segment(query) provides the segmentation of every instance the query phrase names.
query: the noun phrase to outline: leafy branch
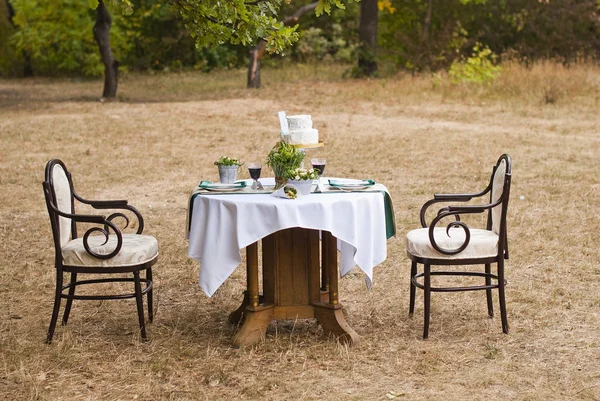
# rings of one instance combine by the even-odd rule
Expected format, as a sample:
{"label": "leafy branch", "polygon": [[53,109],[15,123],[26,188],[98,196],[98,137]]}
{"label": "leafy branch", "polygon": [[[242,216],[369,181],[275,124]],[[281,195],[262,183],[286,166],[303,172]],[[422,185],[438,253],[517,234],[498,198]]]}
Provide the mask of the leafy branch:
{"label": "leafy branch", "polygon": [[[186,27],[191,31],[191,35],[195,38],[197,47],[212,47],[228,42],[233,44],[250,45],[261,39],[266,42],[266,50],[271,53],[279,53],[286,47],[298,40],[297,26],[287,26],[278,19],[278,13],[283,0],[163,0],[177,9]],[[333,7],[345,8],[344,1],[352,2],[357,0],[319,0],[314,12],[318,16],[324,13],[330,14]],[[132,0],[108,0],[125,14],[130,13],[133,9]],[[91,8],[96,8],[99,0],[87,0]],[[288,3],[292,0],[284,0]]]}

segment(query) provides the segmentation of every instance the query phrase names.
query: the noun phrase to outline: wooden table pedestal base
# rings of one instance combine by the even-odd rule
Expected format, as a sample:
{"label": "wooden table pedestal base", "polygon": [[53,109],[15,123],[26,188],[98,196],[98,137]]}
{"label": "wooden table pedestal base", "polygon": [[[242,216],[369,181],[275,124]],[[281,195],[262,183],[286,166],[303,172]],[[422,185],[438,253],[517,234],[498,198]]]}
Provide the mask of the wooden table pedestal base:
{"label": "wooden table pedestal base", "polygon": [[321,325],[325,334],[343,343],[358,344],[359,336],[345,321],[342,305],[338,301],[338,275],[336,238],[329,232],[322,232],[322,252],[319,256],[319,231],[300,228],[281,230],[262,239],[263,257],[263,292],[259,295],[258,276],[258,242],[247,247],[247,288],[241,306],[229,316],[229,321],[233,324],[243,324],[232,340],[236,346],[245,346],[255,344],[265,337],[269,323],[274,320],[316,318]]}

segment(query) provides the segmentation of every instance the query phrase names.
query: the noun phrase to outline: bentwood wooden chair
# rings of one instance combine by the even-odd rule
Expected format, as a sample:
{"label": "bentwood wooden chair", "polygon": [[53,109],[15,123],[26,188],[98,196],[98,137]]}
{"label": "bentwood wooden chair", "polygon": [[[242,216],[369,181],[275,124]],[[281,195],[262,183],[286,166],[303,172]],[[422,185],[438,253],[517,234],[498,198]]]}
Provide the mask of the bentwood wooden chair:
{"label": "bentwood wooden chair", "polygon": [[[409,315],[413,317],[416,287],[424,291],[424,325],[423,338],[427,340],[429,329],[431,292],[451,292],[485,290],[489,317],[493,318],[492,289],[498,289],[502,327],[504,334],[509,332],[507,317],[505,295],[504,260],[508,259],[507,228],[506,220],[511,181],[511,157],[505,153],[498,160],[493,169],[489,185],[482,192],[471,194],[437,194],[423,205],[420,214],[422,228],[410,231],[407,235],[406,242],[407,255],[411,260],[411,274]],[[463,276],[480,277],[484,279],[484,285],[475,285],[448,287],[432,287],[431,276]],[[480,205],[454,205],[442,207],[427,227],[426,214],[428,208],[437,203],[467,202],[474,198],[483,197],[489,193],[489,203]],[[485,229],[470,228],[460,219],[461,215],[474,214],[487,213],[487,224]],[[430,266],[480,265],[484,265],[484,271],[432,271]],[[436,226],[446,217],[453,220],[444,228]],[[497,264],[497,274],[491,273],[491,264]],[[418,272],[418,264],[424,265],[423,272]]]}
{"label": "bentwood wooden chair", "polygon": [[[147,295],[148,315],[149,322],[153,321],[152,286],[152,267],[158,259],[158,242],[153,236],[141,235],[144,227],[144,221],[140,212],[125,200],[112,200],[94,201],[84,199],[74,191],[72,177],[62,161],[56,159],[47,162],[43,187],[51,224],[55,250],[56,285],[53,312],[47,336],[47,343],[51,343],[54,334],[62,299],[67,299],[62,320],[63,325],[67,324],[73,300],[98,300],[136,298],[136,302],[141,336],[143,340],[147,341],[143,307],[143,294]],[[122,233],[113,220],[117,219],[125,221],[125,229],[129,224],[129,219],[125,213],[116,212],[107,216],[75,214],[75,201],[89,205],[95,209],[114,209],[133,214],[137,218],[138,228],[135,234]],[[122,283],[133,282],[133,293],[85,295],[75,294],[76,288],[83,285],[106,283]],[[94,225],[85,232],[82,238],[78,236],[78,223]],[[79,275],[95,274],[97,278],[78,280]],[[67,284],[63,284],[65,273],[70,273],[70,279]],[[122,273],[132,273],[132,277],[123,277]],[[140,271],[145,271],[145,278],[140,278]]]}

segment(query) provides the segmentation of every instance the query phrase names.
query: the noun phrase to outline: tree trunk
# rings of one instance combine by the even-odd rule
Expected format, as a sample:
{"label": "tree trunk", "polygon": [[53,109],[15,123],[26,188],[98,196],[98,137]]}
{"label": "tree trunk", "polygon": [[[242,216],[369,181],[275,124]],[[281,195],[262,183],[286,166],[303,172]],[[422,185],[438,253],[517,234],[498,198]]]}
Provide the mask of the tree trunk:
{"label": "tree trunk", "polygon": [[8,18],[12,26],[14,27],[14,23],[13,19],[15,15],[14,9],[12,6],[12,5],[9,0],[5,0],[6,5],[8,13]]}
{"label": "tree trunk", "polygon": [[99,0],[96,17],[96,21],[93,30],[95,39],[98,44],[102,61],[105,67],[104,78],[104,86],[102,98],[113,99],[116,97],[118,82],[118,67],[119,63],[114,58],[110,44],[110,29],[112,24],[112,20],[103,0]]}
{"label": "tree trunk", "polygon": [[8,0],[0,0],[0,38],[2,38],[0,42],[0,62],[8,75],[22,75],[26,77],[33,76],[33,70],[29,53],[24,51],[21,59],[12,45],[10,45],[7,38],[13,34],[17,29],[14,23],[15,11],[11,4]]}
{"label": "tree trunk", "polygon": [[359,36],[360,44],[358,64],[359,72],[363,75],[370,76],[374,75],[377,70],[376,52],[377,48],[377,36],[378,14],[378,4],[377,0],[361,0],[361,10],[359,26]]}
{"label": "tree trunk", "polygon": [[428,40],[431,22],[432,8],[433,4],[433,0],[428,0],[428,6],[426,15],[424,21],[422,33],[421,37],[422,41],[422,42],[426,42]]}
{"label": "tree trunk", "polygon": [[[250,50],[250,58],[248,67],[247,82],[247,88],[260,88],[260,73],[261,61],[266,51],[266,42],[264,39],[260,39],[254,49]],[[319,2],[314,2],[301,7],[292,15],[284,19],[283,23],[285,26],[289,26],[297,24],[300,17],[306,13],[315,9]]]}
{"label": "tree trunk", "polygon": [[260,72],[261,60],[265,54],[266,46],[266,41],[260,38],[257,45],[254,49],[250,50],[250,57],[248,69],[247,88],[260,88]]}

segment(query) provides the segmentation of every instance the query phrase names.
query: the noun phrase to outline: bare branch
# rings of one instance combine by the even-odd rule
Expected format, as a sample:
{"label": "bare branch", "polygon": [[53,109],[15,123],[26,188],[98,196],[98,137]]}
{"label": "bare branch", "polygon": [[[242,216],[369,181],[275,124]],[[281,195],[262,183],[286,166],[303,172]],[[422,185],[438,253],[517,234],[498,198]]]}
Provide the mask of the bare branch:
{"label": "bare branch", "polygon": [[286,17],[283,21],[284,25],[288,26],[297,24],[298,21],[301,16],[313,10],[317,7],[318,3],[318,1],[306,5],[301,7],[294,12],[295,13],[290,16]]}

